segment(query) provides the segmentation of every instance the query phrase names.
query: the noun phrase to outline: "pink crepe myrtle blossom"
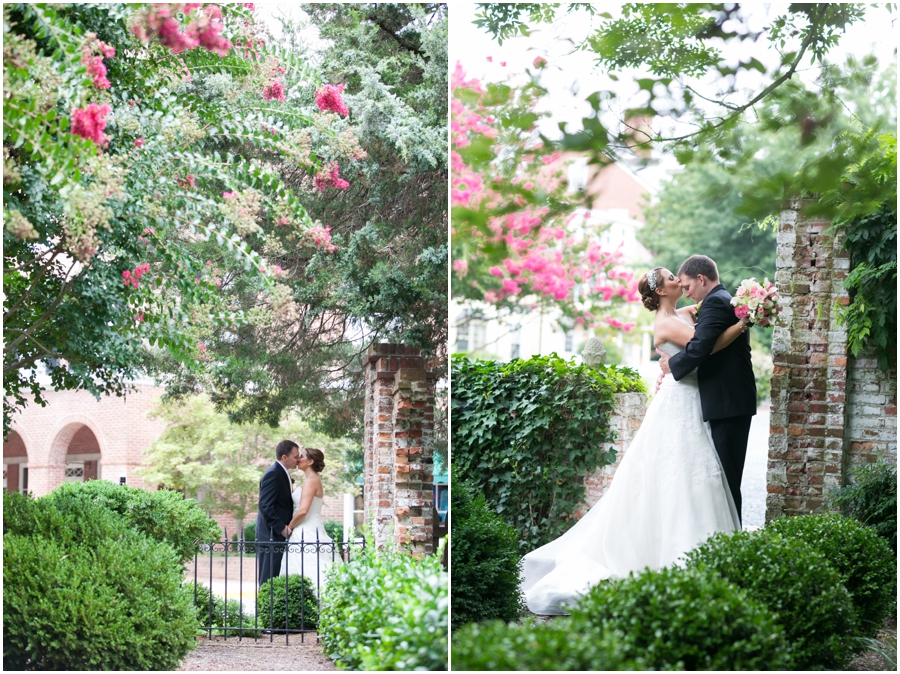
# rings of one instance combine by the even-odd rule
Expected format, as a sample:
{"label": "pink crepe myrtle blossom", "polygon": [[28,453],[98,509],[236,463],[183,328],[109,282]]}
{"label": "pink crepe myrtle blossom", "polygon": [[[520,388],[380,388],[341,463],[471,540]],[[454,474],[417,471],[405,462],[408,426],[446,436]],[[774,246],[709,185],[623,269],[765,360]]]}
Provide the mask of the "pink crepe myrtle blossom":
{"label": "pink crepe myrtle blossom", "polygon": [[[637,325],[621,316],[605,321],[602,317],[614,303],[639,302],[640,296],[634,274],[625,270],[622,249],[605,249],[573,211],[559,207],[566,186],[561,154],[553,146],[512,140],[507,127],[511,107],[531,108],[538,103],[511,94],[507,102],[485,99],[483,86],[475,79],[468,79],[459,62],[451,75],[451,90],[465,88],[465,94],[451,97],[451,205],[460,212],[454,214],[453,238],[467,253],[454,262],[454,284],[465,297],[527,310],[522,301],[561,305],[580,325],[629,331]],[[485,146],[496,156],[510,159],[499,163],[483,156]],[[470,280],[474,270],[479,277]],[[515,166],[512,172],[503,166]]]}
{"label": "pink crepe myrtle blossom", "polygon": [[[221,8],[217,5],[206,5],[201,7],[201,3],[173,4],[158,3],[150,5],[141,11],[132,27],[132,32],[142,41],[146,43],[155,38],[163,45],[176,54],[200,46],[221,57],[227,56],[233,45],[221,35],[223,31]],[[189,20],[183,31],[180,21],[174,17],[175,13],[183,13]]]}
{"label": "pink crepe myrtle blossom", "polygon": [[87,55],[81,59],[85,64],[89,75],[93,78],[93,84],[99,89],[108,89],[112,86],[107,76],[107,69],[103,61],[103,55]]}
{"label": "pink crepe myrtle blossom", "polygon": [[83,137],[105,147],[109,142],[104,133],[107,123],[106,116],[112,111],[109,104],[99,105],[95,103],[91,103],[84,108],[75,108],[72,112],[70,129],[73,134]]}
{"label": "pink crepe myrtle blossom", "polygon": [[349,110],[342,98],[341,94],[345,88],[345,84],[334,85],[330,84],[326,84],[315,93],[315,102],[321,111],[332,111],[346,117],[349,113]]}
{"label": "pink crepe myrtle blossom", "polygon": [[278,80],[272,79],[263,90],[263,96],[264,100],[276,100],[282,102],[286,101],[284,85]]}
{"label": "pink crepe myrtle blossom", "polygon": [[239,195],[235,192],[223,192],[223,198],[229,200],[234,199]]}
{"label": "pink crepe myrtle blossom", "polygon": [[122,273],[123,282],[125,286],[132,286],[138,289],[140,280],[145,273],[149,272],[151,266],[147,263],[139,265],[132,270],[124,270]]}
{"label": "pink crepe myrtle blossom", "polygon": [[321,250],[328,253],[333,253],[337,248],[332,242],[330,232],[332,227],[323,228],[319,224],[308,231],[307,235],[312,241],[315,246]]}
{"label": "pink crepe myrtle blossom", "polygon": [[139,149],[145,144],[145,140],[142,136],[141,138],[136,139],[134,143],[134,146]]}
{"label": "pink crepe myrtle blossom", "polygon": [[340,178],[338,174],[339,170],[339,165],[333,161],[329,170],[318,172],[314,181],[316,186],[320,191],[324,191],[327,187],[331,187],[335,189],[347,189],[350,183]]}
{"label": "pink crepe myrtle blossom", "polygon": [[543,57],[539,56],[534,59],[533,64],[534,68],[542,68],[547,65],[547,60]]}

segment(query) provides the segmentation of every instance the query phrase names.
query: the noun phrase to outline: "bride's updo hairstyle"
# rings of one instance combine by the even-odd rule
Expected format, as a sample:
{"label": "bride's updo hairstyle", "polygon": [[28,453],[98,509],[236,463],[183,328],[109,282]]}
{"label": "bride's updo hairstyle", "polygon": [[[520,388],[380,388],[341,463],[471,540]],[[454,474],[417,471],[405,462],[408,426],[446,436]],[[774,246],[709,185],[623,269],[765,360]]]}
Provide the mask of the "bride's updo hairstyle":
{"label": "bride's updo hairstyle", "polygon": [[306,456],[313,462],[312,469],[317,473],[321,472],[325,466],[324,455],[321,450],[314,448],[305,448]]}
{"label": "bride's updo hairstyle", "polygon": [[[638,288],[641,295],[641,300],[644,306],[650,311],[656,311],[659,307],[659,297],[656,292],[656,288],[660,286],[662,280],[661,275],[662,267],[656,267],[650,272],[646,273],[640,277],[638,284]],[[651,289],[648,277],[652,271],[655,273],[656,279],[655,287]]]}

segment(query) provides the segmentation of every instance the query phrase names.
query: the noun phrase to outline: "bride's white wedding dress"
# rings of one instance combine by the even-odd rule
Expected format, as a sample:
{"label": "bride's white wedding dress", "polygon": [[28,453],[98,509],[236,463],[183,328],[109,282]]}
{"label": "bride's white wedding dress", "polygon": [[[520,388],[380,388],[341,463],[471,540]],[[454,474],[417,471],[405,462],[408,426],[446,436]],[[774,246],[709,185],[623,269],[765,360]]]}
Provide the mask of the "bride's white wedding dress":
{"label": "bride's white wedding dress", "polygon": [[[623,577],[646,568],[657,569],[677,563],[682,555],[716,532],[730,532],[740,528],[738,516],[708,428],[702,417],[696,371],[677,382],[668,373],[649,407],[641,426],[623,458],[606,493],[573,527],[559,538],[525,555],[521,584],[529,610],[535,614],[554,615],[567,613],[564,607],[603,579]],[[682,349],[669,341],[658,348],[671,356]]]}
{"label": "bride's white wedding dress", "polygon": [[[283,556],[279,575],[300,574],[309,577],[319,592],[325,584],[326,571],[335,562],[341,562],[340,550],[327,533],[321,515],[323,501],[322,497],[314,496],[305,519],[294,529],[288,541],[287,550]],[[295,511],[299,507],[302,489],[299,487],[293,491],[292,496]]]}

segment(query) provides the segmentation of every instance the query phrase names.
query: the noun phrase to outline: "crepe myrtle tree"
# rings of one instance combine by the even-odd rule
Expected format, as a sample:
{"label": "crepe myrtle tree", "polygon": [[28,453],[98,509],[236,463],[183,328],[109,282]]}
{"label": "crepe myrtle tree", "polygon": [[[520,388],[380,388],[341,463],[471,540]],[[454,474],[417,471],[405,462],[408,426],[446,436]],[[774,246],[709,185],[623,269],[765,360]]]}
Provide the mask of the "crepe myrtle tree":
{"label": "crepe myrtle tree", "polygon": [[[288,247],[298,255],[333,249],[327,226],[314,220],[303,205],[303,190],[287,187],[272,165],[287,158],[307,175],[311,190],[342,190],[348,185],[339,172],[357,160],[352,136],[337,129],[346,111],[339,84],[323,83],[315,69],[270,46],[250,4],[190,4],[4,5],[4,113],[3,117],[4,243],[4,434],[14,413],[30,401],[45,404],[39,364],[44,363],[54,389],[84,389],[96,394],[124,394],[146,360],[147,344],[191,371],[210,367],[205,344],[216,332],[261,323],[270,329],[297,310],[278,264],[271,260]],[[285,106],[284,80],[296,73],[311,85],[307,107]],[[250,311],[233,301],[235,293],[254,293],[255,307]]]}
{"label": "crepe myrtle tree", "polygon": [[535,127],[542,115],[537,106],[546,91],[539,85],[540,71],[548,65],[540,56],[526,69],[530,79],[521,87],[469,79],[459,63],[451,78],[451,189],[453,268],[452,286],[455,299],[486,302],[511,312],[529,312],[540,306],[556,306],[567,324],[630,331],[636,324],[615,317],[614,305],[639,301],[636,275],[627,269],[627,262],[620,249],[607,249],[599,243],[599,231],[590,231],[577,208],[583,204],[578,197],[568,193],[559,146],[539,137]]}
{"label": "crepe myrtle tree", "polygon": [[[281,283],[289,287],[296,312],[276,325],[251,324],[235,329],[221,329],[207,346],[211,365],[207,371],[187,370],[170,359],[158,365],[170,375],[169,390],[173,395],[205,391],[233,421],[275,423],[291,409],[300,409],[316,429],[351,436],[362,432],[363,356],[371,341],[401,342],[421,349],[438,375],[446,373],[447,292],[447,5],[424,3],[318,3],[303,6],[304,18],[283,18],[277,45],[317,64],[324,81],[345,85],[338,93],[350,114],[340,114],[329,128],[338,132],[336,147],[353,151],[353,161],[340,163],[339,179],[350,183],[345,189],[317,188],[304,168],[284,157],[272,163],[286,186],[303,194],[303,203],[312,218],[328,224],[329,245],[299,249],[287,240],[282,252],[269,258],[283,268]],[[319,90],[297,69],[283,75],[287,105],[300,109],[311,102]],[[234,307],[253,312],[258,303],[257,292],[243,279],[235,279]],[[315,50],[307,46],[303,21],[319,32]]]}

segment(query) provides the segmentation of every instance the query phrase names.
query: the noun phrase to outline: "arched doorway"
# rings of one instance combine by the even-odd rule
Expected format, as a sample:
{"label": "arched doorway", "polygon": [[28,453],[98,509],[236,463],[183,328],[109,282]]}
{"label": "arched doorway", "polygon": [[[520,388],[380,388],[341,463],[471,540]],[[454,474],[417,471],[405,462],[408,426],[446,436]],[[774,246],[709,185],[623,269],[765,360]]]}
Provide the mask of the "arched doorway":
{"label": "arched doorway", "polygon": [[28,457],[25,443],[20,435],[15,431],[10,431],[8,437],[3,446],[3,489],[11,491],[18,491],[24,493],[28,491]]}
{"label": "arched doorway", "polygon": [[69,443],[66,456],[65,482],[81,482],[93,479],[100,479],[101,468],[100,464],[101,454],[99,443],[91,429],[83,425],[73,436]]}

